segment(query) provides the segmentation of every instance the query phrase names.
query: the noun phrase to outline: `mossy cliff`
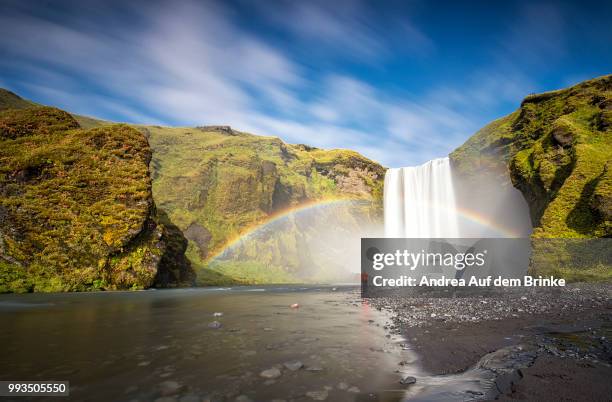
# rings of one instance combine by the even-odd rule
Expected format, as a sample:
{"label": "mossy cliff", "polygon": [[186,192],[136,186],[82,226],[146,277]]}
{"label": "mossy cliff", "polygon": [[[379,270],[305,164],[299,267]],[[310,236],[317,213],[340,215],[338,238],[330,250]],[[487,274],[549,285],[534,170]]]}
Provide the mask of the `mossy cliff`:
{"label": "mossy cliff", "polygon": [[165,225],[157,215],[152,196],[148,166],[151,156],[150,147],[141,132],[125,125],[112,125],[84,131],[70,114],[55,108],[38,106],[8,96],[11,103],[2,102],[0,114],[0,292],[47,291],[75,291],[101,289],[131,289],[193,281],[190,268],[179,259],[169,257],[173,253],[181,254],[181,245],[171,225]]}
{"label": "mossy cliff", "polygon": [[567,239],[612,237],[612,189],[610,177],[612,166],[612,76],[608,75],[581,83],[570,88],[527,96],[517,111],[494,122],[483,128],[450,155],[457,175],[477,178],[482,171],[497,172],[500,182],[511,180],[512,184],[522,192],[529,206],[533,228],[534,259],[538,258],[538,239]]}
{"label": "mossy cliff", "polygon": [[[246,263],[223,267],[210,271],[207,259],[248,228],[264,223],[272,216],[282,211],[313,201],[337,198],[346,198],[362,201],[359,213],[372,221],[380,220],[382,209],[382,191],[384,168],[355,152],[346,150],[323,150],[302,145],[287,144],[275,137],[263,137],[240,132],[224,126],[215,126],[192,128],[172,128],[149,126],[140,128],[146,134],[153,150],[152,172],[154,197],[158,205],[183,232],[190,242],[188,256],[198,269],[199,284],[233,282],[284,282],[297,280],[292,274],[313,262],[299,253],[300,244],[308,242],[302,238],[308,229],[286,226],[278,232],[280,237],[272,241],[277,252],[268,258],[261,254]],[[262,251],[246,250],[247,255]]]}

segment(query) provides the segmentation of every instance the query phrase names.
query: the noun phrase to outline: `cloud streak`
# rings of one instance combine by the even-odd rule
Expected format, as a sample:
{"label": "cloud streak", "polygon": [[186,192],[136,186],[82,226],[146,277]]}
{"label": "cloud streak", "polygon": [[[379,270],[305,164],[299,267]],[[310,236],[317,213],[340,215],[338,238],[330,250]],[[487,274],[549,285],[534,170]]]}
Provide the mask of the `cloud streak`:
{"label": "cloud streak", "polygon": [[[228,124],[238,129],[264,135],[276,135],[287,141],[329,148],[352,148],[388,166],[410,165],[448,154],[482,124],[486,109],[504,102],[515,102],[534,86],[509,60],[527,44],[514,39],[521,34],[508,29],[509,37],[500,48],[496,64],[475,71],[457,85],[437,84],[417,95],[407,91],[388,91],[365,78],[339,68],[325,68],[303,57],[290,46],[279,46],[278,40],[254,31],[237,16],[234,8],[220,3],[168,2],[123,9],[130,17],[129,25],[117,20],[117,8],[102,6],[87,9],[95,18],[84,18],[78,12],[60,20],[22,6],[11,7],[0,16],[0,50],[10,56],[0,60],[0,69],[14,76],[8,81],[14,90],[24,90],[44,102],[55,104],[77,113],[130,122],[178,125]],[[300,48],[336,52],[335,57],[344,57],[370,65],[383,62],[392,52],[379,26],[369,22],[362,3],[347,2],[333,8],[322,3],[288,2],[278,5],[274,13],[270,5],[253,11],[268,14],[263,20],[275,30],[285,32],[290,43],[302,43]],[[435,51],[434,41],[405,18],[395,26],[407,49],[417,56]],[[535,44],[549,53],[559,51],[547,46],[549,35]],[[562,25],[562,17],[554,15],[553,35]],[[532,16],[547,10],[528,10]],[[525,26],[535,29],[530,19]]]}

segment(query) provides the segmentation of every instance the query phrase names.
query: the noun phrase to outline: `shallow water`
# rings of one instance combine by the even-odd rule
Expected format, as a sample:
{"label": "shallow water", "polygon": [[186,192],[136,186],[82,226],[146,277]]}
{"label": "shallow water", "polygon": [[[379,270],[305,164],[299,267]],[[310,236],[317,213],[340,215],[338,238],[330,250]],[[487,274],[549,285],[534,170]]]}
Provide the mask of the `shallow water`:
{"label": "shallow water", "polygon": [[[70,380],[71,400],[88,401],[150,401],[160,397],[160,382],[177,381],[183,388],[173,396],[177,399],[190,397],[232,400],[243,394],[256,401],[277,399],[310,400],[314,396],[327,394],[328,400],[391,400],[398,399],[399,361],[415,361],[415,355],[400,346],[401,338],[389,337],[383,327],[389,318],[361,300],[358,293],[328,288],[272,287],[244,287],[228,289],[191,289],[69,294],[0,295],[0,314],[3,326],[0,336],[4,356],[0,375],[2,380]],[[260,372],[274,367],[281,369],[281,376],[273,380],[262,378]],[[297,359],[305,366],[297,371],[288,370],[282,364]],[[208,327],[214,321],[221,322],[221,328],[215,329]],[[288,306],[298,302],[301,306],[295,310]],[[223,312],[221,317],[213,317],[214,312]]]}

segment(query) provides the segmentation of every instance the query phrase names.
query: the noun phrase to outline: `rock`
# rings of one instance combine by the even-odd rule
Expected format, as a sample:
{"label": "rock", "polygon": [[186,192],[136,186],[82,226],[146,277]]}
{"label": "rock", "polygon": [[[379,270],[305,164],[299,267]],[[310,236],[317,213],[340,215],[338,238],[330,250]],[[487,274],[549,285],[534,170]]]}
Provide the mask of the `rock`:
{"label": "rock", "polygon": [[198,395],[192,394],[188,394],[190,395],[181,396],[183,397],[179,398],[178,402],[201,402],[202,400]]}
{"label": "rock", "polygon": [[563,147],[567,147],[571,146],[574,140],[574,136],[572,132],[568,128],[564,126],[559,126],[554,128],[551,133],[553,138],[556,143]]}
{"label": "rock", "polygon": [[215,317],[219,317],[223,316],[223,312],[214,312],[213,315]]}
{"label": "rock", "polygon": [[296,371],[303,367],[304,366],[302,362],[300,361],[289,361],[291,362],[287,362],[283,363],[284,367],[291,371]]}
{"label": "rock", "polygon": [[138,390],[138,386],[133,385],[126,388],[124,392],[127,393],[132,393]]}
{"label": "rock", "polygon": [[416,383],[416,378],[412,376],[405,376],[398,382],[403,385],[410,385]]}
{"label": "rock", "polygon": [[222,327],[222,324],[218,321],[214,321],[208,324],[208,328],[214,329],[218,329]]}
{"label": "rock", "polygon": [[271,379],[275,379],[281,376],[281,371],[277,368],[269,368],[271,369],[263,370],[260,374],[260,376],[264,378]]}
{"label": "rock", "polygon": [[495,384],[500,393],[503,394],[510,393],[512,390],[512,385],[518,382],[522,378],[522,374],[520,370],[512,370],[498,376],[495,381]]}
{"label": "rock", "polygon": [[348,384],[344,382],[340,382],[337,386],[338,389],[342,390],[346,390],[350,387],[349,386]]}
{"label": "rock", "polygon": [[358,387],[354,386],[353,386],[349,388],[348,387],[348,392],[355,393],[360,393],[360,389]]}
{"label": "rock", "polygon": [[166,380],[168,381],[164,381],[158,385],[159,390],[161,395],[166,396],[174,395],[178,393],[183,389],[183,385],[182,385],[175,381],[171,380]]}
{"label": "rock", "polygon": [[177,399],[174,397],[162,397],[155,399],[154,402],[177,402]]}
{"label": "rock", "polygon": [[328,392],[324,390],[322,391],[310,391],[306,393],[306,396],[314,400],[322,401],[327,399],[328,397]]}
{"label": "rock", "polygon": [[318,372],[323,371],[323,368],[320,366],[309,366],[305,368],[307,369],[305,370],[313,372]]}
{"label": "rock", "polygon": [[237,402],[252,402],[252,399],[245,395],[238,395],[240,396],[236,397],[234,401]]}

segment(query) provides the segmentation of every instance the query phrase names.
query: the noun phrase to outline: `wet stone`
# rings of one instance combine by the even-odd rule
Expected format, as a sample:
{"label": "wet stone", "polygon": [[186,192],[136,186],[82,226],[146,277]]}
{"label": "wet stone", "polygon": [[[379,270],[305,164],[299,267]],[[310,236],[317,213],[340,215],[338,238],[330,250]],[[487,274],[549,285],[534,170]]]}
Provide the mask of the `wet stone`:
{"label": "wet stone", "polygon": [[263,370],[260,374],[260,376],[264,378],[271,379],[275,379],[281,376],[281,371],[277,368],[269,368],[271,369]]}
{"label": "wet stone", "polygon": [[171,397],[165,396],[167,397],[163,397],[155,399],[154,402],[177,402],[177,400],[175,397]]}
{"label": "wet stone", "polygon": [[182,390],[183,386],[177,382],[172,380],[161,382],[158,387],[160,391],[160,393],[164,396],[168,396],[173,395],[178,393]]}
{"label": "wet stone", "polygon": [[180,402],[201,402],[202,399],[197,395],[191,394],[183,396],[177,401]]}
{"label": "wet stone", "polygon": [[303,367],[304,366],[302,362],[300,361],[291,361],[283,363],[284,367],[291,371],[296,371]]}
{"label": "wet stone", "polygon": [[412,376],[405,376],[400,380],[400,384],[405,385],[410,385],[416,383],[416,378]]}
{"label": "wet stone", "polygon": [[306,396],[314,400],[321,401],[326,400],[328,397],[328,391],[324,390],[322,391],[310,391],[306,393]]}

